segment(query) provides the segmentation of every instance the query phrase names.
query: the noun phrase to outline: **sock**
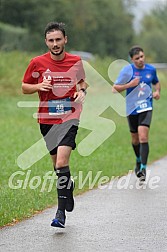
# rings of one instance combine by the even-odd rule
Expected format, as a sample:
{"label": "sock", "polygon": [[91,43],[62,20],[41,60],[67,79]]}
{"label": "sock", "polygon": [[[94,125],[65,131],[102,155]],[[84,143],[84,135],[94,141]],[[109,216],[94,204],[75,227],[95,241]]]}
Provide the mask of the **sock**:
{"label": "sock", "polygon": [[136,145],[132,144],[132,146],[136,156],[136,161],[139,162],[141,161],[140,154],[140,143]]}
{"label": "sock", "polygon": [[147,143],[141,143],[140,146],[141,162],[141,167],[146,168],[147,161],[149,152],[149,144]]}
{"label": "sock", "polygon": [[58,177],[57,184],[58,203],[58,210],[60,210],[64,212],[65,212],[66,203],[67,195],[67,189],[70,178],[70,171],[69,166],[64,166],[66,167],[56,168],[56,173]]}
{"label": "sock", "polygon": [[146,169],[146,165],[143,165],[141,162],[140,171],[143,169]]}

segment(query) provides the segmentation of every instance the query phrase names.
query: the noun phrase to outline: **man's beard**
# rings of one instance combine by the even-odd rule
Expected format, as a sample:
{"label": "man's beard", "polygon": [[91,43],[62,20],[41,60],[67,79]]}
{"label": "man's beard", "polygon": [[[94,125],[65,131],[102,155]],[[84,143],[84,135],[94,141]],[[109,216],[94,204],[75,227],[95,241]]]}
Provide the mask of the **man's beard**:
{"label": "man's beard", "polygon": [[144,63],[141,63],[137,66],[141,69],[144,67]]}
{"label": "man's beard", "polygon": [[64,46],[61,51],[57,53],[54,53],[51,49],[50,51],[53,55],[57,56],[61,55],[64,51]]}

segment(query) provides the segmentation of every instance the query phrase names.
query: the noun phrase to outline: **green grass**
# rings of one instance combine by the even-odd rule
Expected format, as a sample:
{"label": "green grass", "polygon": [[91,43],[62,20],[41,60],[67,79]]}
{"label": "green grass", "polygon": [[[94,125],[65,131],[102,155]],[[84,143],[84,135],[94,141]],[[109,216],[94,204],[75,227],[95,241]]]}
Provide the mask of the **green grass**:
{"label": "green grass", "polygon": [[[52,191],[48,192],[49,184],[48,180],[44,191],[40,191],[44,180],[43,176],[49,171],[53,171],[51,160],[48,154],[28,169],[24,171],[17,164],[17,159],[20,154],[41,138],[41,136],[36,119],[32,119],[32,114],[36,112],[36,108],[18,108],[16,104],[20,101],[29,101],[38,100],[36,95],[30,96],[22,95],[20,90],[22,75],[25,69],[30,56],[26,55],[21,55],[16,52],[11,56],[16,58],[16,64],[13,69],[9,69],[9,73],[5,68],[5,64],[12,66],[9,55],[3,55],[5,63],[1,70],[0,88],[4,95],[0,98],[0,107],[1,115],[0,126],[1,132],[0,136],[1,148],[0,190],[0,226],[10,223],[18,221],[33,215],[33,214],[57,203],[55,183],[51,187]],[[113,120],[116,125],[116,131],[98,148],[89,156],[84,157],[79,154],[77,150],[73,151],[70,162],[71,172],[74,177],[79,175],[79,171],[83,171],[83,180],[90,170],[93,175],[92,181],[98,172],[102,171],[101,176],[120,176],[126,173],[134,167],[134,155],[131,146],[131,141],[126,119],[118,115],[111,107],[105,110],[101,116]],[[154,103],[154,107],[153,120],[150,132],[150,147],[149,164],[167,154],[167,136],[166,132],[167,118],[166,114],[167,110],[166,102],[167,92],[166,79],[162,73],[163,87],[161,100]],[[90,131],[80,127],[77,138],[78,145]],[[78,179],[76,179],[76,185],[75,194],[79,194],[84,192],[89,189],[89,185],[88,180],[83,188],[79,188]],[[11,189],[9,186],[9,178],[16,172],[23,172],[15,177],[12,183],[16,186],[20,185],[20,189]],[[30,189],[31,182],[35,187],[37,179],[41,179],[40,185],[34,190]],[[99,70],[105,77],[107,71],[106,66],[104,61],[104,69]],[[101,100],[104,99],[102,90],[101,92]],[[36,180],[32,181],[36,175]],[[23,61],[21,66],[21,58]],[[7,82],[7,90],[5,87]],[[107,98],[105,93],[105,100]],[[100,65],[98,61],[97,65]],[[13,78],[11,75],[13,72]]]}

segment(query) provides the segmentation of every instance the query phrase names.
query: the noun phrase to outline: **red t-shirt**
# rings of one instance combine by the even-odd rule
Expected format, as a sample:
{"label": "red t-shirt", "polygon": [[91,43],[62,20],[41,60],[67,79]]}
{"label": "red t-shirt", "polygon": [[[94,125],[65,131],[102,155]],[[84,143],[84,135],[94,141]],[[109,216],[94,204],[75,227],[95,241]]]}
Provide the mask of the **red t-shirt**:
{"label": "red t-shirt", "polygon": [[38,122],[44,124],[59,124],[63,122],[67,121],[71,119],[79,119],[82,108],[81,104],[74,102],[74,94],[77,90],[77,84],[85,79],[85,75],[81,59],[79,56],[73,55],[65,52],[65,56],[63,60],[57,61],[52,59],[49,52],[47,53],[36,57],[32,59],[24,75],[23,82],[34,85],[42,82],[44,78],[51,80],[51,83],[53,86],[52,90],[48,91],[39,91],[38,93],[40,101],[39,105],[38,114]]}

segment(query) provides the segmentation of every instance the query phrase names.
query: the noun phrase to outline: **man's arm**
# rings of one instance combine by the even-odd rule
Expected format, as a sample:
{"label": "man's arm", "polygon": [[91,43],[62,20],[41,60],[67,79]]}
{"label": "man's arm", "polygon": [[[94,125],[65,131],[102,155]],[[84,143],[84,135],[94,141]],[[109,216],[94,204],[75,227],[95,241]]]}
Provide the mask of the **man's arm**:
{"label": "man's arm", "polygon": [[82,103],[84,102],[85,98],[86,92],[85,92],[88,86],[88,84],[84,81],[82,81],[78,83],[78,87],[79,86],[77,93],[76,91],[74,95],[75,101],[75,102]]}
{"label": "man's arm", "polygon": [[138,78],[134,78],[134,79],[129,82],[130,83],[122,84],[114,84],[112,88],[112,92],[114,93],[119,92],[119,93],[129,88],[137,86],[139,84],[139,80],[141,79]]}
{"label": "man's arm", "polygon": [[79,92],[80,90],[83,91],[85,90],[85,92],[88,87],[88,85],[85,81],[81,81],[83,82],[78,83],[79,88]]}
{"label": "man's arm", "polygon": [[157,100],[160,98],[160,93],[161,87],[159,82],[157,82],[154,86],[153,84],[153,88],[155,91],[153,93],[153,98]]}
{"label": "man's arm", "polygon": [[22,92],[25,94],[31,94],[35,93],[39,91],[48,91],[52,89],[52,85],[49,83],[52,81],[48,80],[44,80],[42,83],[34,84],[30,84],[22,82]]}

